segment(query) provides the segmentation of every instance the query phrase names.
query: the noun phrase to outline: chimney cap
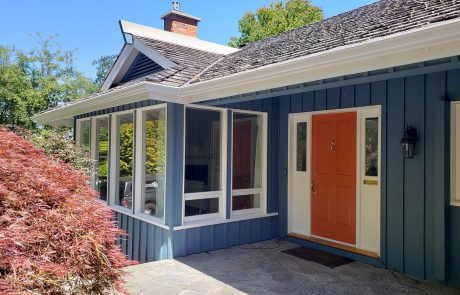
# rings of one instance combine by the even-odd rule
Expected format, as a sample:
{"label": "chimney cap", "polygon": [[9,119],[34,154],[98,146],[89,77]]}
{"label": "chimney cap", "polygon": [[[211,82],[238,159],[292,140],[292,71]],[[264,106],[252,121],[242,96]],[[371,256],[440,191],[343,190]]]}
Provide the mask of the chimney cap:
{"label": "chimney cap", "polygon": [[176,15],[191,19],[195,20],[196,22],[200,22],[201,20],[201,18],[185,13],[181,11],[176,10],[172,10],[172,11],[166,13],[161,16],[160,18],[164,20],[165,19],[171,15]]}

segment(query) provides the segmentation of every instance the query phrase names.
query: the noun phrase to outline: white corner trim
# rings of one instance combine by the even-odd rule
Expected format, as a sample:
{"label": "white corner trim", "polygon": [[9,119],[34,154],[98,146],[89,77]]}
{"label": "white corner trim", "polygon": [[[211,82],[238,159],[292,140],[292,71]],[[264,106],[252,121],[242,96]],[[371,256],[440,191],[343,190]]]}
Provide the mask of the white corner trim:
{"label": "white corner trim", "polygon": [[183,35],[150,27],[130,22],[124,20],[120,20],[120,24],[123,32],[128,33],[135,35],[153,39],[169,43],[205,51],[225,55],[238,51],[239,49],[234,48],[198,39],[198,38]]}

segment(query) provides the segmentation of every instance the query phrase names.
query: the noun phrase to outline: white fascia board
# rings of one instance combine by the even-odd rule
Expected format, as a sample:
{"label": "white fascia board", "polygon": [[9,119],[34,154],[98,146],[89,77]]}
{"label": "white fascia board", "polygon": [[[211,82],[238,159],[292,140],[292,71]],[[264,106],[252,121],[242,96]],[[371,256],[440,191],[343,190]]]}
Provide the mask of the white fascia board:
{"label": "white fascia board", "polygon": [[[57,125],[61,124],[66,125],[73,121],[73,117],[77,115],[82,114],[131,103],[149,99],[153,99],[168,102],[182,102],[178,95],[179,89],[180,88],[168,86],[158,85],[146,82],[141,82],[119,90],[95,96],[91,98],[80,101],[67,106],[47,111],[36,115],[31,118],[34,122],[49,125]],[[67,122],[67,124],[62,123]]]}
{"label": "white fascia board", "polygon": [[238,51],[239,49],[210,42],[198,39],[198,38],[188,36],[158,29],[130,22],[124,20],[120,20],[120,24],[123,32],[156,40],[187,47],[204,51],[226,55]]}
{"label": "white fascia board", "polygon": [[188,85],[182,92],[184,103],[192,103],[280,87],[346,75],[375,70],[458,55],[460,54],[460,19],[452,20],[420,29],[400,33],[385,37],[373,39],[365,42],[337,48],[331,50],[270,65],[211,80]]}
{"label": "white fascia board", "polygon": [[105,91],[109,89],[115,80],[119,77],[121,72],[126,72],[133,61],[135,57],[137,52],[133,45],[125,44],[122,50],[116,60],[109,73],[100,90],[101,91]]}

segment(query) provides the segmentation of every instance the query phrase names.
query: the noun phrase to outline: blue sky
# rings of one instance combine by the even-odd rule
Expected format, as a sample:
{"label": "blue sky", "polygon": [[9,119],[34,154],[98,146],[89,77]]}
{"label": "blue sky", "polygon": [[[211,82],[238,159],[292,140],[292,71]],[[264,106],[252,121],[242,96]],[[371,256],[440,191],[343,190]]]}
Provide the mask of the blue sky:
{"label": "blue sky", "polygon": [[[117,54],[121,48],[123,40],[118,25],[118,20],[122,19],[163,29],[163,21],[158,17],[171,9],[171,1],[167,0],[76,0],[72,1],[62,0],[15,0],[13,1],[3,1],[0,22],[0,45],[13,45],[20,49],[29,50],[36,46],[36,42],[30,35],[39,31],[43,36],[60,34],[58,41],[63,49],[78,49],[76,53],[76,63],[78,68],[91,78],[95,77],[95,69],[91,64],[94,59],[107,54]],[[202,21],[199,25],[199,38],[222,44],[226,44],[231,36],[238,36],[238,21],[243,14],[248,11],[254,11],[258,8],[269,4],[272,0],[234,0],[230,1],[216,0],[181,0],[181,11],[202,17]],[[328,0],[313,0],[314,5],[320,6],[324,9],[326,17],[332,16],[375,1],[376,0],[350,0],[346,1]]]}

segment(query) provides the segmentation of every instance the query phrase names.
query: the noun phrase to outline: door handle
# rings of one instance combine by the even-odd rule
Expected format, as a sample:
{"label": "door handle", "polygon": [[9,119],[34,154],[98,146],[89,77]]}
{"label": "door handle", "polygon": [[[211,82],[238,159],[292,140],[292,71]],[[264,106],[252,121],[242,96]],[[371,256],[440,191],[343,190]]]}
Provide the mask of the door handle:
{"label": "door handle", "polygon": [[317,192],[316,193],[315,187],[316,181],[313,180],[310,186],[312,196],[315,196]]}
{"label": "door handle", "polygon": [[332,140],[331,143],[330,148],[330,152],[335,152],[336,148],[336,144],[335,140]]}

